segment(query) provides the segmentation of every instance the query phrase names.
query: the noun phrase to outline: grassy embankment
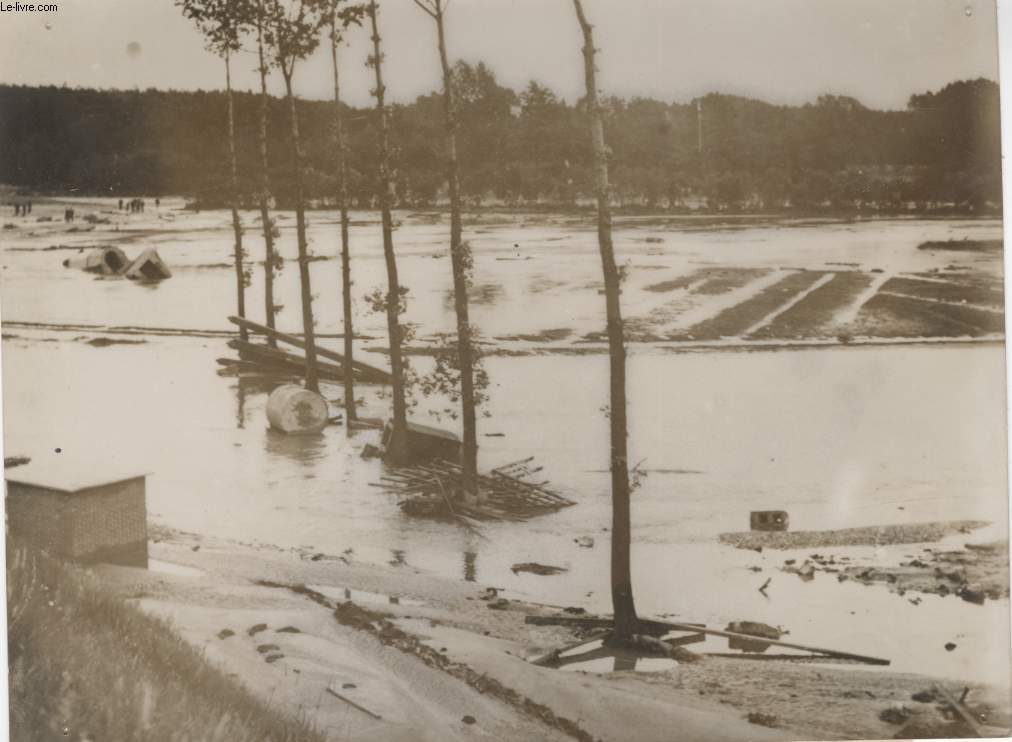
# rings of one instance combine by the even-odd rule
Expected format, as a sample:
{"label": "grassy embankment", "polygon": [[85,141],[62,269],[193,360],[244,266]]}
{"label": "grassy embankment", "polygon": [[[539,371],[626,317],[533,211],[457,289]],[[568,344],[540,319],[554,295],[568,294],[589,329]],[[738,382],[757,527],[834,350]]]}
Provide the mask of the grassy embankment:
{"label": "grassy embankment", "polygon": [[275,742],[322,742],[323,736],[302,720],[288,718],[253,696],[248,690],[211,664],[164,621],[144,614],[80,569],[24,549],[8,549],[8,601],[11,740],[73,739],[78,740],[269,740]]}

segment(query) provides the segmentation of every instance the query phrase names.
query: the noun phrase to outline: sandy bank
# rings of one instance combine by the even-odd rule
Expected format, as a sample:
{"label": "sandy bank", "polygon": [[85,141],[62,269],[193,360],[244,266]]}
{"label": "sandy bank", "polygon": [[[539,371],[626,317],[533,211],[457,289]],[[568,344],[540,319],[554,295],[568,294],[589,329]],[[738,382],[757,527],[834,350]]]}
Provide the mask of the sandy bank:
{"label": "sandy bank", "polygon": [[[760,664],[716,657],[654,673],[628,671],[599,674],[548,669],[528,664],[524,658],[574,640],[567,628],[526,626],[524,616],[552,610],[508,599],[504,602],[483,600],[484,587],[438,578],[413,568],[358,564],[351,555],[330,556],[160,531],[151,547],[153,559],[177,565],[161,572],[102,567],[128,597],[153,614],[170,618],[183,636],[260,695],[309,718],[334,739],[626,739],[630,719],[636,719],[640,740],[670,740],[676,732],[693,740],[889,738],[901,727],[878,718],[884,710],[902,704],[934,724],[940,716],[936,706],[913,702],[910,697],[931,687],[930,678],[838,665],[765,661]],[[1002,704],[988,688],[973,687],[969,696],[995,724],[1007,724],[990,707]],[[350,597],[366,622],[338,622],[333,608]],[[263,583],[310,586],[314,595],[299,594],[285,587],[266,587]],[[748,714],[774,726],[749,723]]]}

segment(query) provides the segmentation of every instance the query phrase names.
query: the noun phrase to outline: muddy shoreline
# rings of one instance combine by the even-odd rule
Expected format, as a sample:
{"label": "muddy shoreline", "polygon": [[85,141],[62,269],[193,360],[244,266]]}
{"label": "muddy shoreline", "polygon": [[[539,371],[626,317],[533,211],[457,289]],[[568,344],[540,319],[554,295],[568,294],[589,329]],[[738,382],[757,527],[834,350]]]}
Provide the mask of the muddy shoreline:
{"label": "muddy shoreline", "polygon": [[[968,702],[980,722],[1004,735],[1009,719],[998,710],[1008,705],[999,689],[877,669],[873,672],[843,664],[767,659],[760,673],[748,671],[747,660],[714,656],[659,672],[622,671],[603,674],[554,670],[533,666],[522,660],[579,638],[568,628],[525,625],[526,615],[552,615],[559,610],[510,597],[489,600],[487,586],[449,581],[416,569],[360,563],[351,555],[329,558],[308,549],[283,549],[262,544],[240,544],[155,526],[150,547],[158,572],[103,566],[95,570],[146,611],[171,619],[184,636],[258,692],[302,712],[311,707],[323,678],[343,677],[347,698],[385,718],[381,723],[361,713],[357,723],[371,720],[399,739],[384,703],[384,691],[416,663],[447,678],[452,694],[440,700],[477,721],[465,726],[479,738],[500,739],[504,729],[542,729],[541,738],[623,740],[621,719],[648,712],[657,716],[640,739],[669,740],[671,727],[681,724],[700,740],[890,738],[914,722],[910,729],[943,729],[952,722],[945,706],[929,693],[939,681],[958,694],[966,686]],[[394,652],[404,658],[381,677],[347,676],[347,668],[329,667],[327,657],[351,650],[358,652]],[[346,712],[338,701],[316,706],[321,721]],[[439,724],[427,719],[417,738],[439,739]],[[490,714],[497,718],[495,732],[488,728]],[[476,697],[491,705],[475,710]],[[239,606],[245,619],[235,618]]]}

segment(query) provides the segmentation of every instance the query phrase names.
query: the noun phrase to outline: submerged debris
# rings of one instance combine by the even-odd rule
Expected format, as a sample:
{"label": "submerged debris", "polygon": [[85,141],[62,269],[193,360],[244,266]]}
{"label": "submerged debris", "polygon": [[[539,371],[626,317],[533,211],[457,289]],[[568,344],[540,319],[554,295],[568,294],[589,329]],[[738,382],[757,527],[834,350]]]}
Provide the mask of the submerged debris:
{"label": "submerged debris", "polygon": [[522,520],[568,507],[576,503],[547,488],[548,482],[534,482],[529,479],[541,469],[531,466],[532,457],[491,470],[490,475],[478,475],[478,487],[484,498],[481,502],[467,501],[461,485],[462,471],[458,464],[443,460],[435,460],[424,464],[388,469],[376,487],[407,497],[400,505],[405,513],[412,516],[461,521],[467,523],[471,520]]}
{"label": "submerged debris", "polygon": [[565,568],[531,562],[526,563],[520,563],[512,565],[511,570],[514,574],[525,572],[542,576],[547,576],[559,574],[569,571]]}

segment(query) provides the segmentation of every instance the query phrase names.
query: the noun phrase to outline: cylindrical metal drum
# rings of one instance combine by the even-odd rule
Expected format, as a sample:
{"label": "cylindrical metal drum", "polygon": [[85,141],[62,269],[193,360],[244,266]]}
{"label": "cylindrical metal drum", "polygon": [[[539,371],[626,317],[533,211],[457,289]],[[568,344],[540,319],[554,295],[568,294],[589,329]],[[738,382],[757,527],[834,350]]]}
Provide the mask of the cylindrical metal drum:
{"label": "cylindrical metal drum", "polygon": [[272,428],[285,433],[313,433],[321,431],[327,424],[329,413],[328,404],[322,396],[293,384],[286,384],[273,390],[269,396],[267,404],[267,417]]}

